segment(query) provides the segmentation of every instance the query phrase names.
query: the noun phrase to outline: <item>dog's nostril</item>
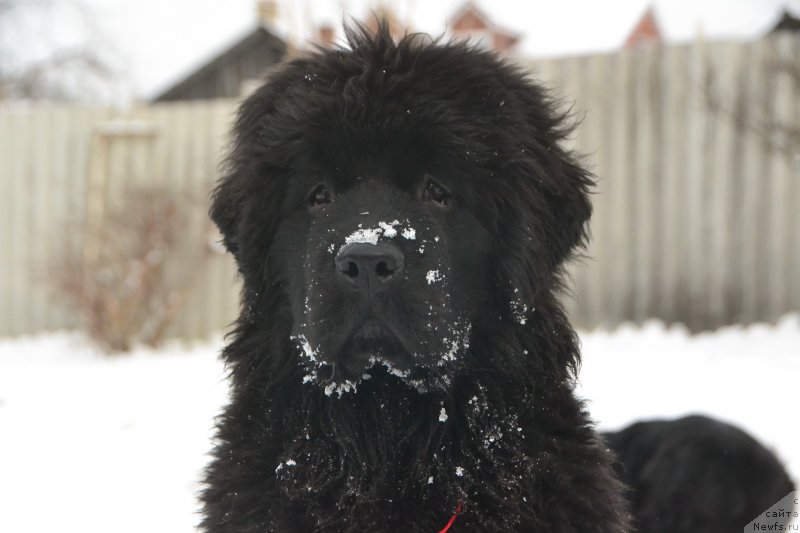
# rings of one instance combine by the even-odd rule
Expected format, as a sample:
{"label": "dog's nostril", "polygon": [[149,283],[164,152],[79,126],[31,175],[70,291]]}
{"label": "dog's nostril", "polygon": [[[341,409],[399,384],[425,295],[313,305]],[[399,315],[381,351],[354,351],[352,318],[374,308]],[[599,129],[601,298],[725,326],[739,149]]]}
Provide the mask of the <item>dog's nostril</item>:
{"label": "dog's nostril", "polygon": [[377,262],[376,269],[375,268],[376,273],[379,278],[384,279],[391,277],[395,270],[389,268],[388,264],[384,261]]}
{"label": "dog's nostril", "polygon": [[346,275],[351,278],[357,278],[359,274],[359,269],[356,263],[352,261],[348,261],[346,264],[346,268],[341,271]]}

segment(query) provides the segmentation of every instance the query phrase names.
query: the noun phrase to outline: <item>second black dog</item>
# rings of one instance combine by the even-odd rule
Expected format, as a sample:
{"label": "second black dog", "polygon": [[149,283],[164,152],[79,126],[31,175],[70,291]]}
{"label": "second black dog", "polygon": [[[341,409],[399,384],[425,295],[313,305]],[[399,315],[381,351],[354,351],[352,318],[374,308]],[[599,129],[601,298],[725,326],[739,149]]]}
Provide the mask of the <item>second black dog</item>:
{"label": "second black dog", "polygon": [[793,483],[775,455],[742,430],[729,424],[702,416],[689,416],[681,419],[638,422],[618,432],[604,434],[606,440],[619,457],[619,476],[630,485],[634,518],[639,533],[728,533],[740,531],[751,521],[794,489]]}

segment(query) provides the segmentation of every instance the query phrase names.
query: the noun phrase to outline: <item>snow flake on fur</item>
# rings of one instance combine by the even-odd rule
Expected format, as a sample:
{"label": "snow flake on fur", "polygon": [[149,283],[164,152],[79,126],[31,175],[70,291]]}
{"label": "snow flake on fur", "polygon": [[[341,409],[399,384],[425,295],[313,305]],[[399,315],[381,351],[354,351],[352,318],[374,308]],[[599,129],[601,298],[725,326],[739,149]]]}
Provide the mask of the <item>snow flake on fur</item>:
{"label": "snow flake on fur", "polygon": [[[376,245],[381,237],[388,239],[392,239],[398,235],[397,227],[401,226],[401,222],[396,219],[390,222],[379,221],[377,227],[371,228],[364,228],[360,223],[357,230],[348,235],[345,239],[344,245],[355,243],[363,243]],[[407,240],[416,240],[416,231],[410,224],[408,220],[405,221],[406,227],[401,228],[401,236]]]}

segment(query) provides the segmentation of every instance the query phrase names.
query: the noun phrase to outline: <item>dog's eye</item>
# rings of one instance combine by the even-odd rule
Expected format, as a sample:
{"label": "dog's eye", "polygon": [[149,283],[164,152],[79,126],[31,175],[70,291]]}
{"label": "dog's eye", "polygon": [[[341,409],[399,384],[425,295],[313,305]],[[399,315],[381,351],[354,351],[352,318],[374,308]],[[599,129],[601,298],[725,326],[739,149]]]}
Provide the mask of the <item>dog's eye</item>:
{"label": "dog's eye", "polygon": [[429,180],[425,188],[424,198],[442,205],[446,205],[450,194],[443,187],[431,180]]}
{"label": "dog's eye", "polygon": [[312,208],[321,206],[331,202],[331,195],[328,189],[325,185],[319,185],[311,191],[308,197],[309,204]]}

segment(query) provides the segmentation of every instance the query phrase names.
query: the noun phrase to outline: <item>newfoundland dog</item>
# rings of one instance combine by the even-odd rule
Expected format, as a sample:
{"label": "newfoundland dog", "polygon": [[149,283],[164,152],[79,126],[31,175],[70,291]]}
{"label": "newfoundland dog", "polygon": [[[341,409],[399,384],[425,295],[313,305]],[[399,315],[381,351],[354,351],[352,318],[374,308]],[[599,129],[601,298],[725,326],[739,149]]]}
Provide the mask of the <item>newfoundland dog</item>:
{"label": "newfoundland dog", "polygon": [[[619,475],[632,487],[630,497],[638,533],[710,533],[742,531],[750,522],[795,489],[793,483],[775,455],[745,432],[735,426],[703,416],[695,415],[673,420],[655,420],[636,423],[620,431],[605,434],[608,443],[619,456]],[[768,520],[784,527],[778,531],[788,531],[788,513],[779,520]]]}
{"label": "newfoundland dog", "polygon": [[217,446],[205,480],[203,529],[209,532],[452,532],[627,532],[629,516],[608,452],[574,390],[579,344],[558,300],[564,262],[585,242],[591,177],[561,144],[570,129],[554,100],[519,69],[478,48],[410,34],[395,44],[384,24],[374,36],[362,28],[348,31],[349,49],[320,50],[280,66],[240,107],[225,173],[213,195],[211,214],[238,266],[243,283],[241,313],[223,355],[231,374],[230,402],[218,423]]}

